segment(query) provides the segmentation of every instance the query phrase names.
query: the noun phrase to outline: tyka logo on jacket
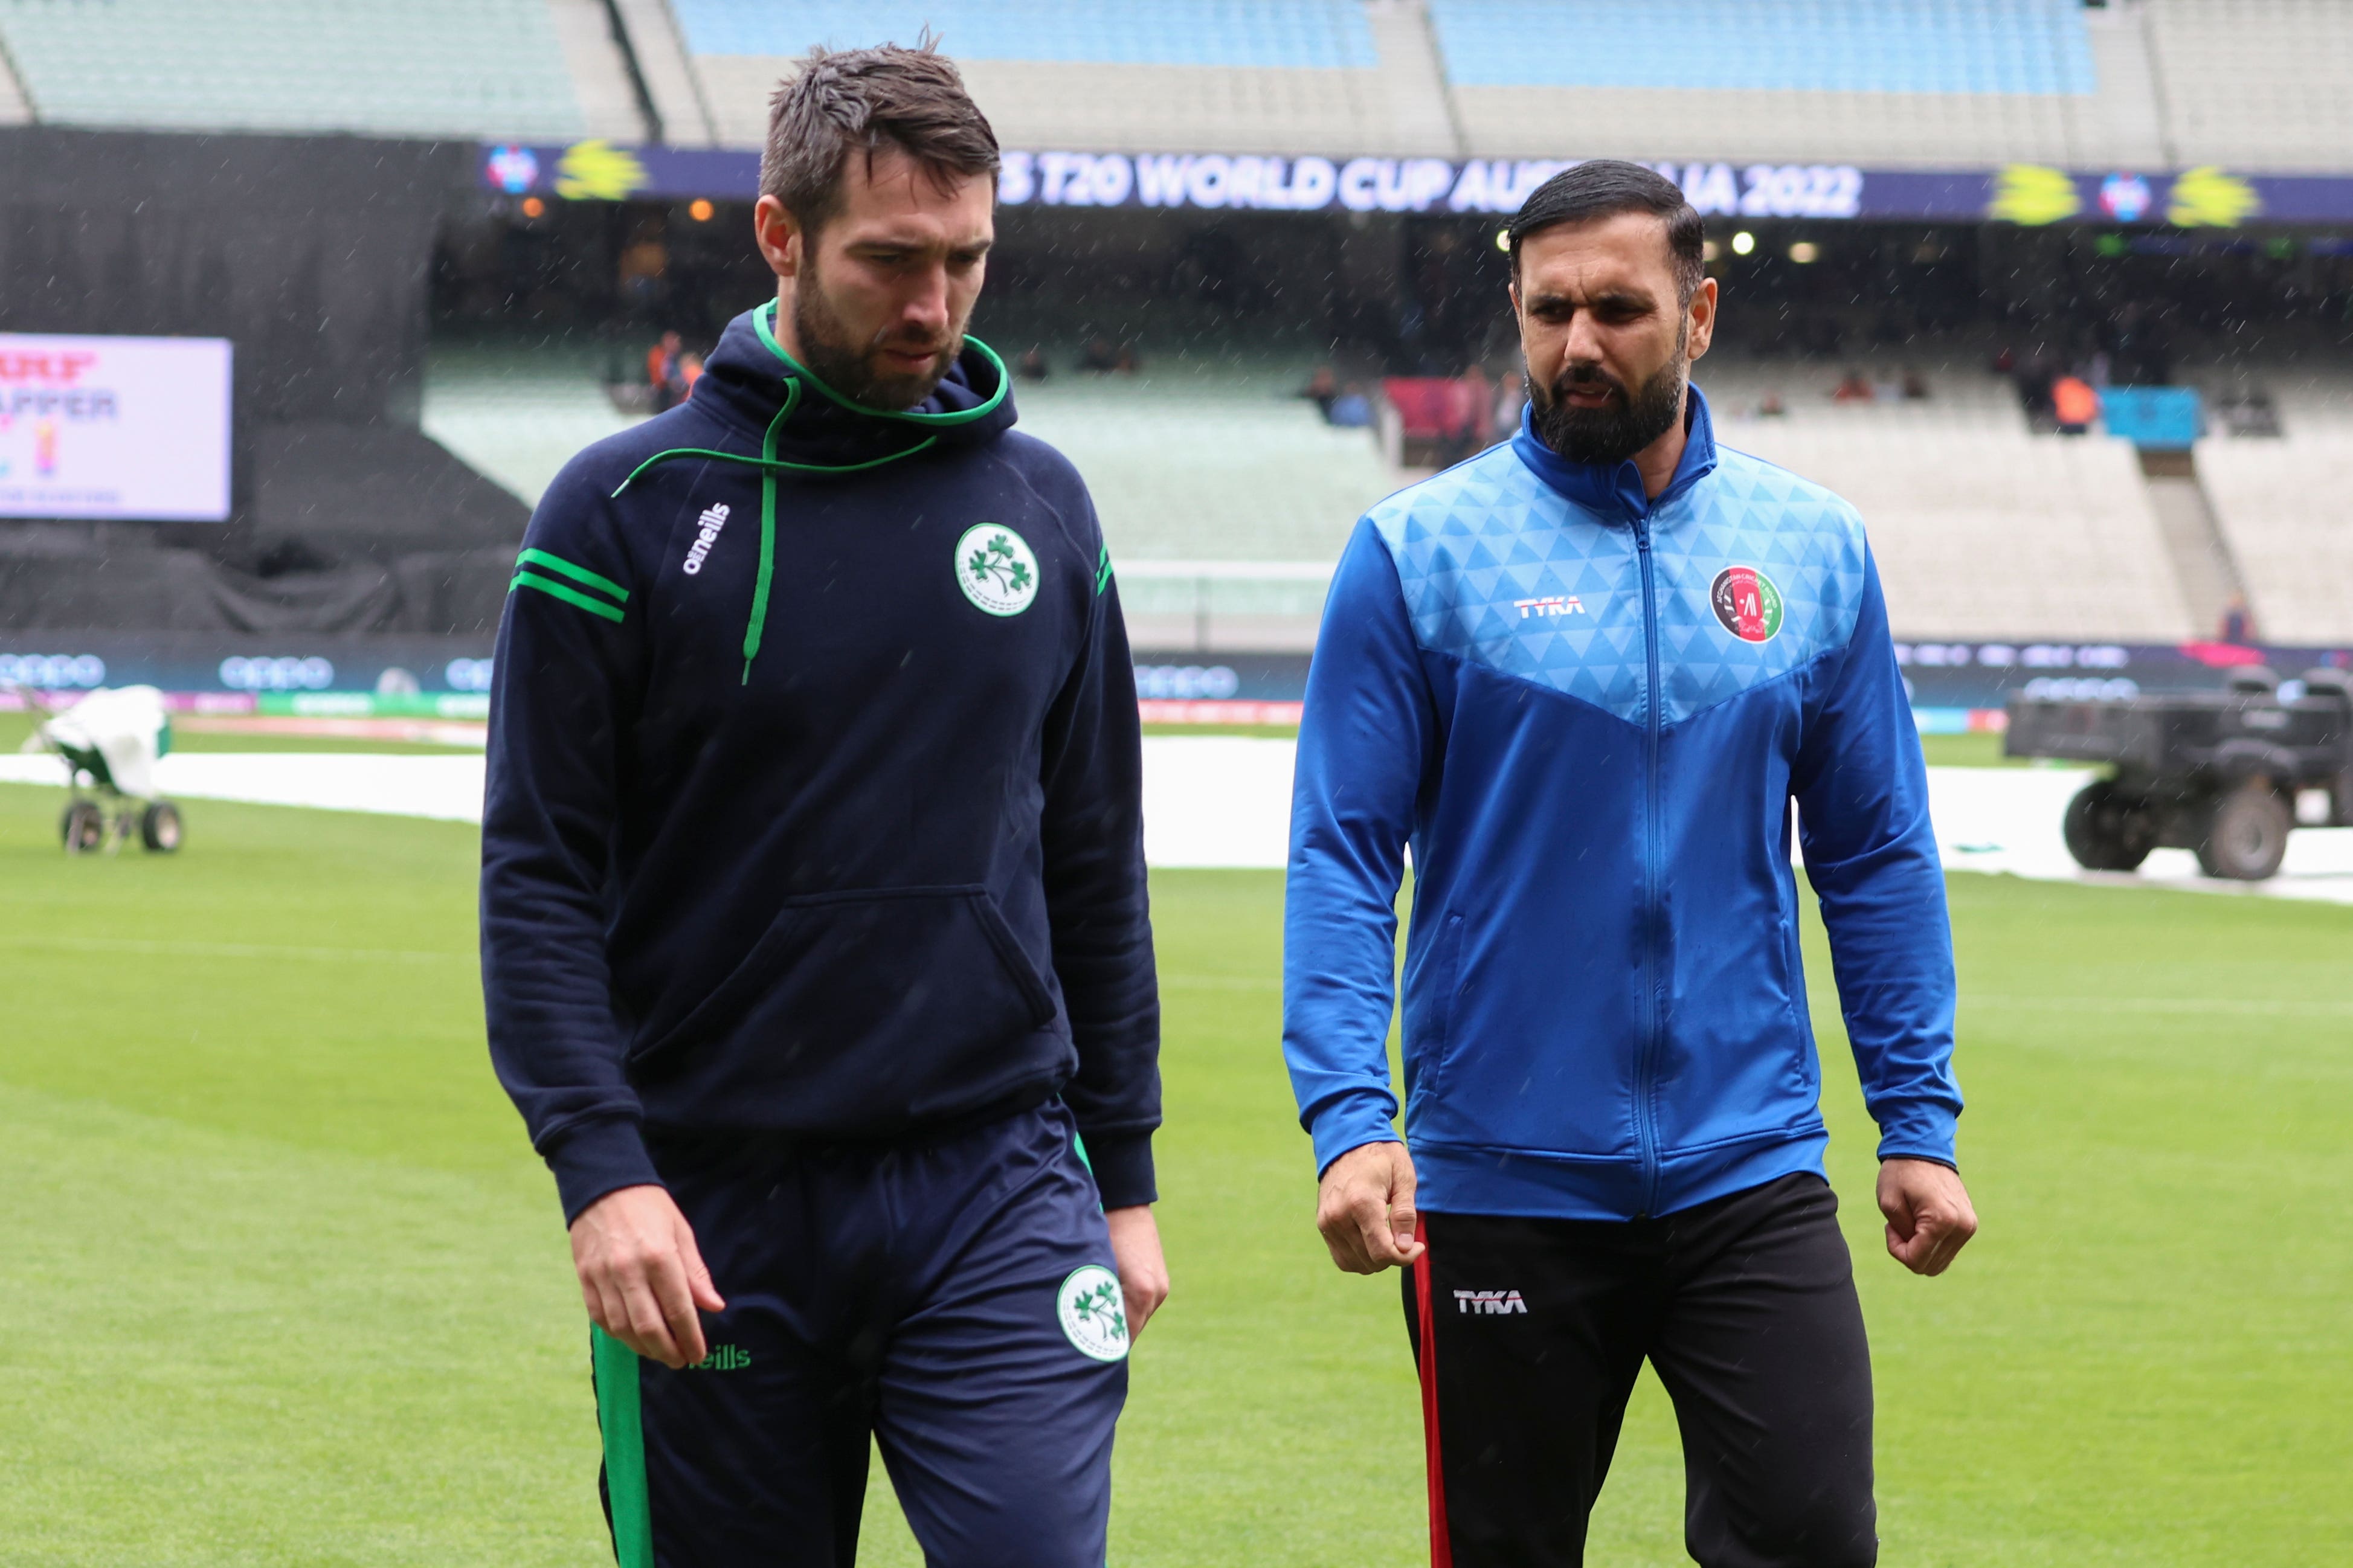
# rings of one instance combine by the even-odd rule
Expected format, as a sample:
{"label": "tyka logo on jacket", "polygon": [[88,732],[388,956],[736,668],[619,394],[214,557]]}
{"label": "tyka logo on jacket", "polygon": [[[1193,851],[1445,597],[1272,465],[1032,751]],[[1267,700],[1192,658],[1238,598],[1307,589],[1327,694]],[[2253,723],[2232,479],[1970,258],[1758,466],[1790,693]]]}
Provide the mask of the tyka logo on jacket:
{"label": "tyka logo on jacket", "polygon": [[713,505],[703,511],[698,519],[699,531],[685,558],[682,570],[688,574],[698,574],[710,551],[720,533],[729,514],[729,507],[724,503]]}
{"label": "tyka logo on jacket", "polygon": [[1589,614],[1577,595],[1553,596],[1512,601],[1513,606],[1519,611],[1520,618],[1541,617],[1557,617]]}
{"label": "tyka logo on jacket", "polygon": [[1456,1289],[1453,1294],[1458,1305],[1458,1312],[1496,1315],[1515,1313],[1525,1315],[1527,1309],[1520,1292],[1515,1289],[1503,1290],[1480,1290]]}
{"label": "tyka logo on jacket", "polygon": [[1019,534],[999,524],[980,523],[964,531],[955,549],[954,568],[959,587],[973,605],[993,616],[1012,616],[1027,609],[1037,595],[1039,568],[1036,556]]}

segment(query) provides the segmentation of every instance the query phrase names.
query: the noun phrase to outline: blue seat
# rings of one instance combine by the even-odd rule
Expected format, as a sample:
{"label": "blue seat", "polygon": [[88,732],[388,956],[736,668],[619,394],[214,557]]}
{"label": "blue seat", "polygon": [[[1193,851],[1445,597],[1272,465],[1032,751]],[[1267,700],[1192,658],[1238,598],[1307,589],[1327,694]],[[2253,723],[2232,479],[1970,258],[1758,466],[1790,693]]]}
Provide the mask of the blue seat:
{"label": "blue seat", "polygon": [[1430,10],[1449,80],[1457,85],[1978,94],[2089,94],[2095,90],[2094,70],[2078,0],[1430,0]]}
{"label": "blue seat", "polygon": [[1377,63],[1371,33],[1357,0],[1152,0],[1152,4],[1104,5],[1098,0],[812,0],[787,5],[770,0],[675,0],[674,8],[691,52],[702,56],[790,57],[818,44],[845,48],[885,42],[912,43],[927,26],[937,33],[945,50],[960,58],[1060,63],[1170,65],[1293,68],[1366,68]]}

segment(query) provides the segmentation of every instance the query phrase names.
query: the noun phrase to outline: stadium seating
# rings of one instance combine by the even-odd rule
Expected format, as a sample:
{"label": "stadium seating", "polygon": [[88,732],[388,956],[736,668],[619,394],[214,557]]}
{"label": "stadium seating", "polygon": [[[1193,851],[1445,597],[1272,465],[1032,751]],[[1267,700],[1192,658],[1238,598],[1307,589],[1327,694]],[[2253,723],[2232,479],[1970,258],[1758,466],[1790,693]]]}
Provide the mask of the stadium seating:
{"label": "stadium seating", "polygon": [[[1719,426],[1719,440],[1831,488],[1858,508],[1869,530],[1897,637],[1975,638],[2050,637],[2164,642],[2197,635],[2134,454],[2126,444],[2098,437],[2065,438],[1986,428],[1936,429],[1915,422],[1928,416],[1901,408],[1840,411],[1865,416],[1860,419],[1726,420]],[[1907,423],[1898,440],[1882,413]]]}
{"label": "stadium seating", "polygon": [[1466,141],[1477,154],[1723,158],[1928,165],[2017,161],[2091,165],[2163,161],[2137,23],[2063,0],[1679,0],[1670,5],[1628,0],[1430,0],[1430,14]]}
{"label": "stadium seating", "polygon": [[2347,526],[2343,498],[2353,494],[2353,430],[2299,435],[2293,423],[2281,441],[2211,439],[2199,443],[2196,457],[2200,479],[2241,570],[2258,635],[2265,641],[2289,644],[2346,646],[2353,636],[2353,527]]}
{"label": "stadium seating", "polygon": [[591,131],[565,40],[580,29],[556,26],[562,0],[404,0],[399,5],[322,4],[314,0],[0,0],[0,39],[37,120],[58,124],[208,130],[311,131],[568,141]]}
{"label": "stadium seating", "polygon": [[589,443],[622,430],[639,417],[617,412],[601,386],[606,378],[638,367],[617,363],[614,355],[594,347],[490,342],[436,345],[427,361],[420,424],[425,433],[526,503],[533,505],[565,463]]}
{"label": "stadium seating", "polygon": [[961,0],[932,5],[830,0],[786,7],[748,0],[675,0],[676,13],[721,141],[743,146],[760,142],[768,93],[807,47],[913,40],[928,25],[939,34],[1008,146],[1118,151],[1178,150],[1340,153],[1448,153],[1454,144],[1423,19],[1417,6],[1380,0],[1174,0],[1151,5],[1100,6],[1070,0]]}
{"label": "stadium seating", "polygon": [[[2337,0],[2125,0],[2088,10],[2076,0],[1169,0],[1146,6],[1074,0],[407,0],[396,6],[291,0],[0,0],[0,121],[195,129],[332,131],[549,141],[648,138],[638,82],[672,142],[756,146],[770,91],[807,47],[912,39],[929,26],[957,59],[1008,146],[1034,149],[1506,157],[1618,156],[1953,167],[2018,162],[2089,168],[2336,169],[2353,130],[2353,13]],[[618,15],[638,71],[610,34]]]}
{"label": "stadium seating", "polygon": [[1150,6],[1107,6],[1073,0],[814,0],[785,7],[767,0],[674,0],[691,49],[705,55],[796,55],[815,43],[843,48],[890,38],[911,42],[926,26],[950,38],[959,58],[1094,64],[1139,64],[1323,68],[1370,66],[1375,49],[1356,0],[1258,0],[1252,5],[1213,0],[1159,0]]}
{"label": "stadium seating", "polygon": [[1429,0],[1450,82],[1459,85],[1998,94],[2089,93],[2095,82],[2078,0]]}
{"label": "stadium seating", "polygon": [[2153,60],[2165,93],[2174,162],[2184,167],[2211,163],[2252,171],[2342,170],[2353,129],[2353,12],[2335,0],[2144,0]]}
{"label": "stadium seating", "polygon": [[[1306,377],[1307,363],[1249,365],[1159,360],[1144,377],[1069,375],[1017,389],[1022,428],[1052,443],[1071,458],[1088,482],[1121,574],[1121,592],[1133,639],[1160,647],[1189,647],[1201,627],[1214,647],[1308,647],[1325,592],[1324,577],[1362,511],[1401,482],[1382,462],[1370,431],[1326,427],[1311,404],[1291,395]],[[1196,574],[1185,563],[1217,563],[1213,575]]]}
{"label": "stadium seating", "polygon": [[[1868,353],[1830,360],[1749,358],[1722,352],[1712,353],[1694,366],[1694,379],[1709,397],[1720,428],[1745,428],[1768,400],[1778,400],[1782,414],[1763,423],[1901,440],[1914,433],[1961,433],[2023,437],[2028,426],[2010,381],[1988,373],[1971,358],[1947,358],[1924,346],[1892,353]],[[1831,395],[1850,370],[1881,392],[1899,388],[1906,374],[1920,375],[1930,396],[1910,403],[1898,397],[1857,404],[1836,402]]]}

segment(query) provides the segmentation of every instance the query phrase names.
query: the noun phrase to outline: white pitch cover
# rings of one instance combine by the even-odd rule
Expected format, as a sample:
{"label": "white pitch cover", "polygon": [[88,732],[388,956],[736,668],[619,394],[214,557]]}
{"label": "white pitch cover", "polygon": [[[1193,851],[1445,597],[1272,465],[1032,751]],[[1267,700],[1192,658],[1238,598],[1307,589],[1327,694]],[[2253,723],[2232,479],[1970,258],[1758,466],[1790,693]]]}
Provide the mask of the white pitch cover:
{"label": "white pitch cover", "polygon": [[0,333],[0,518],[226,521],[230,510],[231,342],[222,339]]}

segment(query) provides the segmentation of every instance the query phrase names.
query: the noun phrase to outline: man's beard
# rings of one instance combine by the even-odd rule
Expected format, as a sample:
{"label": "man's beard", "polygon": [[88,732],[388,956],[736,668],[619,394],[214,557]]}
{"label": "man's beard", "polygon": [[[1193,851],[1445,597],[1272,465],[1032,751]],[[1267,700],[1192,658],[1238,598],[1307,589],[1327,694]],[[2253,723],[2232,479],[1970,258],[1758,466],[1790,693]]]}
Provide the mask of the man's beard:
{"label": "man's beard", "polygon": [[[903,325],[885,330],[862,344],[831,305],[813,268],[793,291],[792,319],[802,362],[818,377],[843,397],[872,408],[898,411],[913,408],[929,397],[953,363],[964,342],[961,331],[952,334],[944,345]],[[876,361],[886,347],[911,351],[935,348],[939,351],[920,373],[884,370]]]}
{"label": "man's beard", "polygon": [[[1535,432],[1554,452],[1573,462],[1612,465],[1631,458],[1667,433],[1680,417],[1687,369],[1684,334],[1680,333],[1675,353],[1667,363],[1631,395],[1621,383],[1594,362],[1571,362],[1549,389],[1528,379]],[[1565,401],[1570,388],[1606,385],[1613,390],[1610,399],[1599,407],[1577,407]]]}

